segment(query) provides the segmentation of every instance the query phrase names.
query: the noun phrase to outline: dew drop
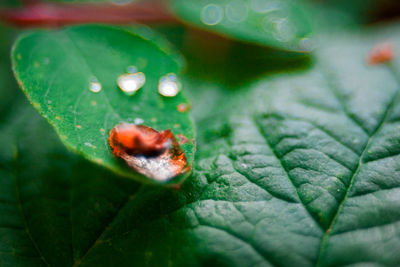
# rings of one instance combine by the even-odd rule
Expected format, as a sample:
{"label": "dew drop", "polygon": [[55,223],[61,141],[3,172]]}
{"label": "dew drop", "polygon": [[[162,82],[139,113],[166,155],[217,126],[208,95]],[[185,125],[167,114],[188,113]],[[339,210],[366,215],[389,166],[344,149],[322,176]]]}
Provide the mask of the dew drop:
{"label": "dew drop", "polygon": [[233,0],[235,1],[231,1],[226,7],[226,11],[225,9],[227,19],[232,22],[234,23],[238,23],[244,21],[247,17],[248,12],[248,8],[246,4],[241,0]]}
{"label": "dew drop", "polygon": [[134,73],[138,72],[138,70],[136,66],[130,66],[127,68],[127,72],[130,73]]}
{"label": "dew drop", "polygon": [[170,73],[160,78],[158,89],[159,93],[164,96],[169,97],[173,97],[177,95],[180,90],[180,84],[176,75],[172,73]]}
{"label": "dew drop", "polygon": [[92,77],[90,80],[90,84],[89,87],[90,91],[91,91],[95,93],[97,93],[101,91],[102,87],[100,83],[99,82],[96,77]]}
{"label": "dew drop", "polygon": [[122,74],[124,75],[119,76],[117,82],[119,87],[122,91],[128,95],[132,95],[136,93],[145,83],[146,79],[144,73],[140,72],[135,72],[137,73]]}
{"label": "dew drop", "polygon": [[163,182],[167,181],[176,176],[190,171],[190,167],[187,163],[186,157],[179,144],[170,130],[165,130],[159,132],[147,126],[124,123],[120,123],[112,129],[108,140],[114,155],[123,159],[130,168],[148,177],[157,181]]}
{"label": "dew drop", "polygon": [[201,20],[204,24],[209,25],[215,25],[221,22],[223,18],[224,14],[223,10],[221,7],[221,6],[214,4],[208,4],[210,5],[206,5],[202,10],[201,15]]}

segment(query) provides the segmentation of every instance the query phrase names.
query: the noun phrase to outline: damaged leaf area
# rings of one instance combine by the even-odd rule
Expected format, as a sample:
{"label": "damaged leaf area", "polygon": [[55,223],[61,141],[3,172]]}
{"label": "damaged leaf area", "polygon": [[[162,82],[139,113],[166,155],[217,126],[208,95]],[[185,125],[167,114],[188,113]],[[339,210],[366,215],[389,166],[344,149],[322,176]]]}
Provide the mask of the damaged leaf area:
{"label": "damaged leaf area", "polygon": [[[106,167],[121,175],[143,182],[158,183],[179,183],[190,174],[186,171],[192,163],[194,152],[194,134],[193,125],[188,112],[179,112],[178,107],[183,104],[189,106],[190,102],[184,97],[185,87],[175,97],[164,97],[158,91],[163,76],[170,74],[176,75],[178,83],[182,60],[164,41],[148,28],[123,28],[107,26],[86,25],[70,27],[59,30],[34,32],[23,35],[16,43],[13,49],[12,58],[15,75],[24,92],[33,105],[52,125],[66,146],[91,161]],[[107,140],[108,134],[114,126],[122,122],[139,125],[145,125],[159,131],[170,129],[170,135],[183,135],[191,141],[181,145],[180,151],[185,159],[184,167],[172,168],[157,176],[154,171],[143,171],[149,163],[153,167],[161,171],[161,164],[167,164],[166,161],[155,163],[155,161],[130,163],[139,166],[134,171],[123,162],[114,156]],[[121,87],[120,79],[128,74],[131,78]],[[127,94],[126,90],[136,92]],[[148,177],[159,177],[154,179]]]}
{"label": "damaged leaf area", "polygon": [[113,128],[110,134],[109,143],[113,150],[113,154],[123,159],[128,165],[132,169],[152,179],[162,182],[166,181],[172,178],[190,171],[190,167],[187,163],[186,157],[183,151],[180,147],[171,130],[166,130],[159,132],[147,126],[122,123]]}

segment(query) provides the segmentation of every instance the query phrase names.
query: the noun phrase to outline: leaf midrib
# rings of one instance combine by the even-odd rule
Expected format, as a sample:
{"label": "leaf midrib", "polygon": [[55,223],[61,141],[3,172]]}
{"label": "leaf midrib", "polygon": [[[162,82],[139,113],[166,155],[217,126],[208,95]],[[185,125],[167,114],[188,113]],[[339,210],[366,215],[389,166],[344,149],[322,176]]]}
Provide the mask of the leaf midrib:
{"label": "leaf midrib", "polygon": [[[394,78],[398,85],[397,89],[386,108],[381,120],[369,136],[368,139],[363,148],[357,165],[351,176],[349,185],[343,198],[340,202],[338,207],[333,217],[332,218],[328,228],[325,231],[321,241],[320,248],[318,253],[318,257],[315,266],[321,266],[322,257],[326,249],[327,244],[330,236],[331,236],[332,229],[338,218],[345,203],[349,196],[351,190],[359,173],[364,162],[363,159],[376,135],[377,135],[384,126],[388,119],[397,102],[400,97],[400,91],[399,87],[400,83],[397,72],[392,64],[385,64]],[[348,112],[344,113],[351,119],[356,122],[353,118],[348,116]],[[343,102],[339,101],[343,108],[345,107]],[[338,95],[334,94],[338,99]]]}
{"label": "leaf midrib", "polygon": [[299,201],[302,205],[308,214],[321,230],[324,230],[318,220],[306,207],[303,202],[301,198],[297,188],[286,166],[283,162],[282,159],[277,152],[275,148],[269,140],[264,131],[262,126],[257,119],[257,118],[253,117],[253,122],[257,128],[259,132],[264,139],[266,143],[279,163],[282,169],[285,173],[290,182],[294,188],[298,197]]}

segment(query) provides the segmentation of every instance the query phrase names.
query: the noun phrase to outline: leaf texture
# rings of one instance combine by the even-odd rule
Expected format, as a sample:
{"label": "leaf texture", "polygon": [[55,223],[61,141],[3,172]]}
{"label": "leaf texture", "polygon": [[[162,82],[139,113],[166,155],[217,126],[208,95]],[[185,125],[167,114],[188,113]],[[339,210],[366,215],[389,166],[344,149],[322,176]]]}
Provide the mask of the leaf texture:
{"label": "leaf texture", "polygon": [[[0,262],[44,266],[128,266],[134,264],[140,266],[190,265],[251,266],[393,266],[399,265],[400,175],[400,105],[398,73],[399,61],[395,60],[391,66],[366,66],[365,57],[375,43],[391,37],[395,47],[400,47],[400,39],[393,37],[393,32],[399,32],[399,27],[389,27],[367,35],[356,33],[342,35],[335,35],[318,49],[313,66],[297,71],[270,75],[234,90],[188,76],[185,83],[194,100],[194,111],[198,132],[198,148],[194,172],[179,191],[140,185],[132,181],[121,179],[65,151],[43,121],[23,104],[21,113],[33,116],[19,122],[12,116],[0,131],[5,149],[1,151],[2,181],[1,208],[7,216],[1,216],[1,229],[6,237],[1,241]],[[48,136],[43,144],[36,141],[39,137]]]}

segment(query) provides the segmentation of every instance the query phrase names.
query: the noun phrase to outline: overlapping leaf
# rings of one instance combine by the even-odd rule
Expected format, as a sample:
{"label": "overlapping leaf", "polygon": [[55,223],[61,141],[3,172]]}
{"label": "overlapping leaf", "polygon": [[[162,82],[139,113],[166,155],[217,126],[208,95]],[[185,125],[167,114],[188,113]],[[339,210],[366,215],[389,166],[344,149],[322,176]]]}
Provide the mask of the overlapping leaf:
{"label": "overlapping leaf", "polygon": [[[161,77],[169,73],[178,73],[180,60],[164,43],[145,40],[154,33],[138,28],[136,32],[147,32],[146,36],[125,29],[95,25],[91,26],[78,26],[56,31],[44,31],[27,34],[16,42],[13,53],[14,70],[21,86],[32,103],[39,111],[55,128],[60,137],[68,147],[92,161],[105,166],[117,172],[146,182],[150,180],[141,176],[135,175],[112,155],[107,140],[109,131],[120,122],[142,123],[158,130],[172,129],[175,135],[182,134],[190,141],[182,146],[190,163],[193,159],[194,145],[192,141],[194,136],[192,124],[187,112],[179,112],[177,106],[182,103],[189,106],[186,98],[180,93],[175,97],[169,98],[161,96],[158,92],[158,85]],[[117,80],[120,75],[126,74],[130,66],[134,66],[147,77],[142,89],[133,96],[127,96],[118,88]],[[90,91],[93,80],[102,88],[99,92]]]}

